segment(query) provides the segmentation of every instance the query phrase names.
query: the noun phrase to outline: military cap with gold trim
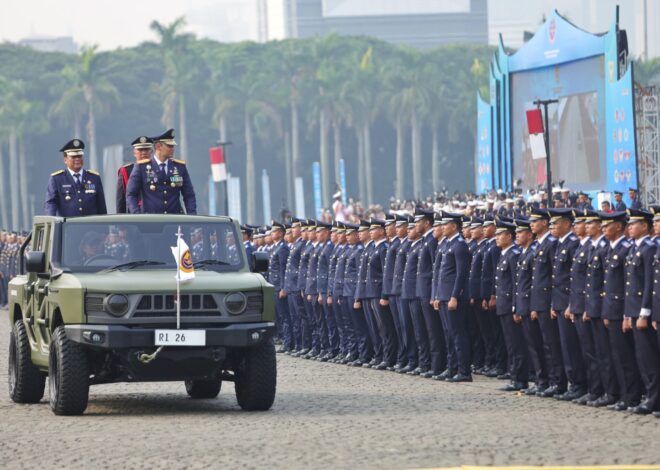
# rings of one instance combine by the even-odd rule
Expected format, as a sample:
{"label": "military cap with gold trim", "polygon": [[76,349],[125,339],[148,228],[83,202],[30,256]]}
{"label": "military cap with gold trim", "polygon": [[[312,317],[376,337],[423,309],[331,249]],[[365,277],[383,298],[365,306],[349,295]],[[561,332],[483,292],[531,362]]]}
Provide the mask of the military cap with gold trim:
{"label": "military cap with gold trim", "polygon": [[386,214],[384,224],[385,222],[385,226],[387,226],[395,224],[397,219],[395,214],[389,213],[391,214]]}
{"label": "military cap with gold trim", "polygon": [[59,151],[64,153],[67,156],[76,156],[83,155],[84,153],[85,146],[84,142],[80,139],[72,139],[66,143],[61,147]]}
{"label": "military cap with gold trim", "polygon": [[601,218],[598,212],[593,210],[585,209],[583,213],[583,217],[585,222],[588,223],[597,222],[601,222]]}
{"label": "military cap with gold trim", "polygon": [[508,232],[512,234],[515,232],[516,228],[515,224],[503,220],[499,218],[496,221],[496,234],[505,233],[503,232]]}
{"label": "military cap with gold trim", "polygon": [[274,220],[271,223],[271,231],[276,230],[280,230],[284,231],[286,228],[284,224],[278,221]]}
{"label": "military cap with gold trim", "polygon": [[396,221],[395,223],[396,227],[401,227],[399,226],[407,225],[408,221],[408,220],[407,216],[398,214],[396,216]]}
{"label": "military cap with gold trim", "polygon": [[333,227],[331,226],[333,225],[320,221],[318,223],[317,221],[316,230],[318,232],[324,230],[329,230]]}
{"label": "military cap with gold trim", "polygon": [[516,218],[514,221],[516,229],[515,228],[516,232],[531,231],[531,223],[529,219]]}
{"label": "military cap with gold trim", "polygon": [[174,129],[169,129],[162,134],[158,136],[152,137],[153,143],[159,143],[157,142],[163,143],[167,145],[176,146],[177,144],[175,140],[175,133]]}
{"label": "military cap with gold trim", "polygon": [[433,222],[433,211],[428,210],[420,208],[418,208],[415,213],[414,219],[416,223],[417,222],[418,222],[425,219],[431,221],[429,222]]}
{"label": "military cap with gold trim", "polygon": [[627,211],[608,212],[604,212],[600,211],[597,213],[602,221],[602,225],[606,226],[614,222],[620,222],[625,226],[627,223]]}
{"label": "military cap with gold trim", "polygon": [[542,220],[550,220],[550,215],[547,209],[541,209],[533,207],[530,213],[529,217],[531,221]]}
{"label": "military cap with gold trim", "polygon": [[575,209],[569,208],[552,208],[547,210],[550,216],[550,225],[552,225],[559,221],[563,219],[573,222],[576,216]]}
{"label": "military cap with gold trim", "polygon": [[387,223],[383,220],[377,219],[372,217],[369,222],[370,224],[370,230],[373,229],[384,228],[386,224]]}
{"label": "military cap with gold trim", "polygon": [[370,223],[368,220],[362,219],[361,218],[358,230],[358,232],[361,232],[366,231],[370,229]]}
{"label": "military cap with gold trim", "polygon": [[344,223],[345,228],[345,232],[348,234],[354,233],[358,230],[359,226],[356,224],[348,223]]}
{"label": "military cap with gold trim", "polygon": [[153,142],[152,138],[145,136],[138,136],[131,144],[134,149],[138,149],[151,148]]}
{"label": "military cap with gold trim", "polygon": [[302,220],[298,218],[294,217],[293,217],[291,221],[291,224],[292,228],[301,227],[302,225]]}
{"label": "military cap with gold trim", "polygon": [[648,211],[640,209],[633,209],[631,208],[626,210],[628,217],[629,223],[644,221],[649,221],[653,220],[653,214]]}

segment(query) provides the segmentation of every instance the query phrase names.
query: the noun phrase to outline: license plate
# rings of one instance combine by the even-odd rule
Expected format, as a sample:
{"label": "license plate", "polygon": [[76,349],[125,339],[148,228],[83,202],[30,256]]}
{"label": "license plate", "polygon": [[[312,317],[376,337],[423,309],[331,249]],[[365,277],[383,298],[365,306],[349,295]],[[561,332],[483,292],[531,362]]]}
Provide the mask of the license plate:
{"label": "license plate", "polygon": [[155,330],[155,346],[206,346],[206,330]]}

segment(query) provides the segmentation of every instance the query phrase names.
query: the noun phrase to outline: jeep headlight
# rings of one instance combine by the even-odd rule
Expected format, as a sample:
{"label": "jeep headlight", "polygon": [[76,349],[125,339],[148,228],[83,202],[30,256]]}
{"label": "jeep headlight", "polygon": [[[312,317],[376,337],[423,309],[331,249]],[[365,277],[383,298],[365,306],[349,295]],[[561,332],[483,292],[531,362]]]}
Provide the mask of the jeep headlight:
{"label": "jeep headlight", "polygon": [[106,297],[104,301],[104,310],[108,313],[114,316],[119,317],[124,315],[128,311],[129,303],[127,296],[120,294],[113,294]]}
{"label": "jeep headlight", "polygon": [[243,313],[247,306],[247,299],[245,295],[241,292],[236,292],[228,294],[224,297],[224,304],[228,312],[233,315],[237,315]]}

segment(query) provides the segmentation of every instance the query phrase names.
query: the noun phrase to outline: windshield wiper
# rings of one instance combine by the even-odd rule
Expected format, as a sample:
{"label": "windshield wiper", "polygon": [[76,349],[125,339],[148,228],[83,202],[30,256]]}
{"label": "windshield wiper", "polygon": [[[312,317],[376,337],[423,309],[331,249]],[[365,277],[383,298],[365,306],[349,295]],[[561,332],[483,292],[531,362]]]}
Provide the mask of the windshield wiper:
{"label": "windshield wiper", "polygon": [[213,259],[204,259],[206,260],[201,260],[194,263],[193,264],[194,268],[200,268],[205,266],[214,265],[230,265],[230,263],[224,261]]}
{"label": "windshield wiper", "polygon": [[141,266],[158,265],[162,265],[166,264],[165,262],[149,260],[138,260],[119,264],[107,268],[99,272],[105,273],[103,272],[109,272],[117,270],[126,270]]}

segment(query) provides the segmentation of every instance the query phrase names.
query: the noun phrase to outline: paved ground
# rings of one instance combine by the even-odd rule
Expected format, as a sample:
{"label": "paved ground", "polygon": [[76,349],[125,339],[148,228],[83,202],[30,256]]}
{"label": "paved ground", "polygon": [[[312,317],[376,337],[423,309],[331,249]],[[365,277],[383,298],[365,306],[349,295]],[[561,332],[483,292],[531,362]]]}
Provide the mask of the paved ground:
{"label": "paved ground", "polygon": [[[17,405],[10,401],[5,390],[0,392],[0,466],[4,468],[126,468],[253,468],[270,466],[276,468],[398,468],[451,466],[463,464],[484,465],[529,464],[563,465],[660,463],[660,420],[571,405],[548,399],[532,398],[496,391],[502,382],[478,377],[473,384],[449,384],[390,373],[301,360],[279,356],[278,395],[272,412],[242,413],[236,405],[232,383],[224,384],[219,399],[194,401],[187,397],[182,383],[104,385],[92,388],[88,410],[82,417],[55,417],[45,401],[36,405]],[[8,334],[9,328],[6,311],[0,311],[0,381],[6,385]]]}

